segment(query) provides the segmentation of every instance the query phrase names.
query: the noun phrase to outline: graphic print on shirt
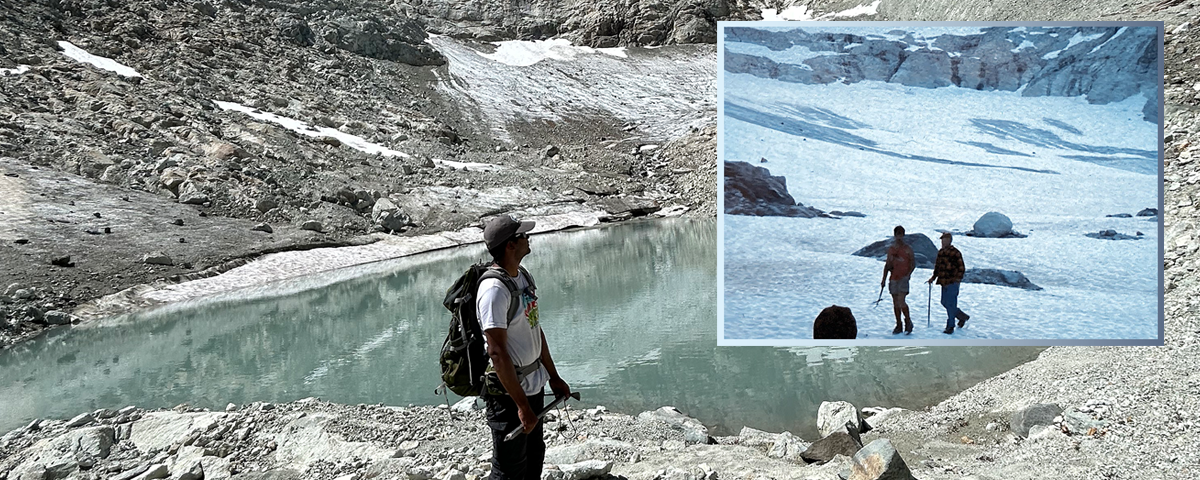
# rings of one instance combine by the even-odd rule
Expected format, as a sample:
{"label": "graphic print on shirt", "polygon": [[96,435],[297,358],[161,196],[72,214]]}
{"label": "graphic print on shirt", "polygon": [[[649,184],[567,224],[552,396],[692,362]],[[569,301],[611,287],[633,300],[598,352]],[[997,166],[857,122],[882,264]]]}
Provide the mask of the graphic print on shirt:
{"label": "graphic print on shirt", "polygon": [[539,326],[539,315],[537,301],[537,297],[526,290],[521,293],[522,297],[522,302],[525,306],[524,313],[531,328]]}

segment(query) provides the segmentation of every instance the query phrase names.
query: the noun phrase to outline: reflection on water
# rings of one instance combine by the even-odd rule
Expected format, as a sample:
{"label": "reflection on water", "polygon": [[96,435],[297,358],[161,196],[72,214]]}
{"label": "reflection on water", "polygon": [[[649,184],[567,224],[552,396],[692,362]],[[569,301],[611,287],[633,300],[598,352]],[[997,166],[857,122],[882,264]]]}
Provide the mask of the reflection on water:
{"label": "reflection on water", "polygon": [[[533,237],[526,263],[538,283],[543,325],[559,370],[584,396],[585,403],[631,414],[671,404],[708,424],[716,434],[736,433],[743,425],[774,431],[785,429],[812,438],[817,407],[822,400],[845,399],[861,406],[879,405],[920,408],[1034,357],[1039,348],[815,348],[716,347],[716,223],[679,220],[636,224]],[[449,316],[440,303],[446,289],[469,264],[486,256],[481,245],[394,260],[360,268],[363,276],[294,294],[296,281],[278,286],[287,296],[222,300],[98,322],[83,328],[57,331],[0,354],[0,433],[39,417],[65,418],[86,410],[126,406],[169,407],[182,403],[219,409],[229,402],[288,401],[311,396],[342,403],[433,404],[444,400],[431,394],[438,383],[437,357]]]}

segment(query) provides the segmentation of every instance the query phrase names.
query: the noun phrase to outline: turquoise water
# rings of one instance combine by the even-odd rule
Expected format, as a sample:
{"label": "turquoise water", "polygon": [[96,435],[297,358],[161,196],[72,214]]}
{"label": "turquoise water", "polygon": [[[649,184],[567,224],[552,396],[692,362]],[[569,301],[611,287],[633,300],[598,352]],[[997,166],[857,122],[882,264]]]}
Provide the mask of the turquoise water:
{"label": "turquoise water", "polygon": [[[859,406],[896,406],[922,408],[1034,357],[1040,348],[1008,348],[716,347],[716,222],[671,220],[534,236],[525,264],[537,279],[542,324],[560,373],[583,395],[584,404],[632,414],[670,404],[706,423],[715,434],[735,433],[743,426],[815,437],[815,414],[822,400],[848,400]],[[450,317],[440,303],[446,289],[468,265],[486,255],[477,245],[398,259],[345,272],[355,277],[324,286],[321,278],[291,281],[222,300],[180,305],[53,332],[0,354],[0,433],[19,427],[35,418],[67,418],[84,411],[133,405],[151,408],[188,404],[216,409],[254,401],[282,402],[313,396],[339,403],[434,404],[446,401],[432,392],[439,383],[437,357]]]}

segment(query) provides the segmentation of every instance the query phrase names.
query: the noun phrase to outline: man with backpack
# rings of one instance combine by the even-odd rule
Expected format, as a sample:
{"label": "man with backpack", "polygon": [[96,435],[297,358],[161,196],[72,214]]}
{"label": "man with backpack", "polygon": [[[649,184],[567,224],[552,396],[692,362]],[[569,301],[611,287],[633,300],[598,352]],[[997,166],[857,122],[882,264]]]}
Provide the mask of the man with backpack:
{"label": "man with backpack", "polygon": [[[913,327],[909,310],[905,298],[909,291],[909,278],[915,267],[915,255],[912,248],[904,242],[905,229],[900,225],[894,228],[894,239],[892,245],[888,247],[881,285],[881,290],[885,282],[887,282],[889,293],[893,299],[894,312],[896,320],[896,326],[892,333],[897,335],[903,331],[907,334],[911,334]],[[888,273],[891,272],[891,280],[888,281]],[[902,326],[901,319],[902,314],[904,318],[904,323]]]}
{"label": "man with backpack", "polygon": [[955,327],[954,320],[958,319],[958,327],[963,327],[970,316],[956,307],[960,284],[965,272],[965,267],[961,253],[951,245],[953,235],[949,232],[943,232],[941,236],[942,247],[938,252],[933,273],[926,283],[931,283],[936,280],[942,289],[941,304],[946,308],[948,317],[944,334],[953,334]]}
{"label": "man with backpack", "polygon": [[[533,279],[521,264],[522,259],[531,252],[528,233],[535,226],[533,221],[519,222],[507,214],[486,220],[482,236],[495,263],[488,269],[497,273],[484,274],[478,285],[476,306],[478,322],[483,332],[492,367],[489,371],[483,395],[487,408],[487,420],[492,431],[493,449],[491,480],[540,480],[545,452],[542,425],[536,414],[545,406],[544,387],[548,382],[557,397],[570,395],[570,387],[557,373],[544,335],[540,327],[537,300]],[[505,442],[505,435],[520,426],[525,433]]]}

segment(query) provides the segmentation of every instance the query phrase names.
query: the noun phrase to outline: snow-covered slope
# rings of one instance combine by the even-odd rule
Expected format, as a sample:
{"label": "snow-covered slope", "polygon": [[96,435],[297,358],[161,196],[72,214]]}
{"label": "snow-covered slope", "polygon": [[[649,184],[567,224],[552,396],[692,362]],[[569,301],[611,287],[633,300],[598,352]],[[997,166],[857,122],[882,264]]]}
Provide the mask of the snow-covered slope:
{"label": "snow-covered slope", "polygon": [[[993,268],[1020,271],[1045,290],[1035,291],[983,284],[963,284],[959,302],[973,318],[953,339],[1154,339],[1158,331],[1159,226],[1155,217],[1114,218],[1105,216],[1159,206],[1157,126],[1142,120],[1140,96],[1108,105],[1091,105],[1079,97],[1022,97],[1016,92],[985,92],[956,88],[916,88],[871,81],[852,84],[806,85],[725,73],[722,158],[752,162],[787,178],[789,192],[801,203],[825,210],[860,211],[866,218],[808,219],[723,215],[724,275],[724,339],[811,339],[812,321],[824,306],[850,306],[859,324],[859,338],[889,338],[894,321],[889,298],[875,308],[883,262],[850,254],[863,246],[888,237],[896,224],[936,240],[939,230],[967,231],[982,214],[995,210],[1012,218],[1015,230],[1029,237],[996,239],[955,236],[968,268]],[[942,340],[945,310],[938,305],[939,287],[927,301],[929,269],[915,271],[908,303],[918,328],[910,338]],[[1100,240],[1083,236],[1106,228],[1143,238],[1136,240]],[[925,327],[928,308],[934,327]]]}

